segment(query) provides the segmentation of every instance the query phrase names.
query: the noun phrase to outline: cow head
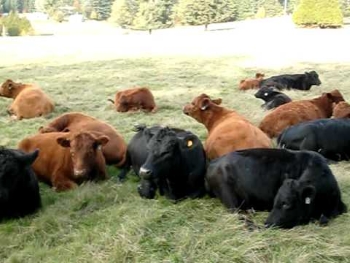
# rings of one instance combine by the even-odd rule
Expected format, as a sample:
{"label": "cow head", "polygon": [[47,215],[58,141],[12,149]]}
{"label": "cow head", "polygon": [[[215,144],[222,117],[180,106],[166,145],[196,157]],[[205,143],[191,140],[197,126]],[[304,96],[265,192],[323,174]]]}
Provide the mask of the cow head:
{"label": "cow head", "polygon": [[321,95],[324,95],[325,94],[328,98],[329,99],[336,104],[342,101],[345,101],[342,95],[339,90],[336,89],[328,93],[324,93]]}
{"label": "cow head", "polygon": [[321,82],[317,73],[315,72],[317,71],[312,71],[308,72],[305,72],[306,75],[309,83],[311,85],[317,85],[317,86],[321,84]]}
{"label": "cow head", "polygon": [[117,103],[116,108],[118,112],[127,112],[129,109],[129,104],[127,96],[123,95],[120,95],[122,96],[118,99]]}
{"label": "cow head", "polygon": [[27,178],[23,177],[26,172],[26,169],[30,168],[30,165],[35,161],[39,154],[39,150],[36,150],[30,153],[25,153],[21,151],[17,150],[12,150],[1,147],[0,150],[0,202],[8,198],[8,194],[15,188],[18,181],[22,179],[26,180]]}
{"label": "cow head", "polygon": [[105,161],[101,149],[102,146],[108,143],[109,139],[107,136],[89,132],[81,132],[77,133],[70,133],[61,136],[57,138],[57,143],[63,147],[70,148],[70,153],[73,165],[73,169],[74,175],[78,178],[86,178],[93,179],[95,178],[90,178],[96,176],[96,168],[101,166],[105,166]]}
{"label": "cow head", "polygon": [[256,73],[255,75],[256,79],[261,80],[263,79],[265,75],[262,73]]}
{"label": "cow head", "polygon": [[283,183],[275,197],[274,204],[273,208],[268,217],[265,223],[266,227],[273,226],[285,228],[291,228],[297,225],[303,224],[309,222],[310,218],[310,214],[315,201],[316,191],[315,187],[311,185],[304,185],[293,179],[286,179]]}
{"label": "cow head", "polygon": [[257,98],[259,98],[265,101],[269,101],[270,100],[274,97],[279,94],[282,94],[273,86],[265,86],[261,88],[253,95]]}
{"label": "cow head", "polygon": [[183,113],[190,116],[198,121],[198,122],[203,123],[207,120],[211,118],[212,114],[213,114],[212,109],[217,107],[217,106],[221,104],[222,100],[221,98],[213,100],[207,95],[205,94],[201,94],[201,95],[193,99],[193,101],[189,104],[185,105],[183,109]]}
{"label": "cow head", "polygon": [[15,82],[14,82],[10,79],[8,79],[1,85],[0,90],[0,96],[11,98],[13,98],[15,93],[16,93],[17,86]]}

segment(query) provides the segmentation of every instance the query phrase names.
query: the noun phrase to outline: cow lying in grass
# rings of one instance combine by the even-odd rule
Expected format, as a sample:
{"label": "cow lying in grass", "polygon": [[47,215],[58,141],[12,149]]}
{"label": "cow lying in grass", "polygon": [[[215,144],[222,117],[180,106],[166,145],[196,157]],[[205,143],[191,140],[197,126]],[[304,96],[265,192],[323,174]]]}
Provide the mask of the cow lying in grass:
{"label": "cow lying in grass", "polygon": [[251,78],[245,79],[240,81],[239,85],[239,89],[242,90],[255,89],[259,88],[260,84],[260,83],[263,79],[264,78],[264,74],[260,73],[256,73],[255,78]]}
{"label": "cow lying in grass", "polygon": [[188,197],[193,198],[204,196],[205,191],[204,184],[204,180],[206,161],[204,150],[200,140],[191,132],[180,129],[155,126],[148,128],[144,126],[139,126],[137,132],[128,144],[127,159],[128,165],[132,167],[135,173],[140,176],[141,182],[138,188],[140,196],[147,198],[154,198],[158,188],[160,194],[165,196],[173,200],[177,200]]}
{"label": "cow lying in grass", "polygon": [[292,101],[287,95],[281,92],[274,87],[272,86],[268,87],[266,86],[261,88],[256,92],[254,96],[261,99],[265,101],[266,102],[260,106],[266,110],[270,110]]}
{"label": "cow lying in grass", "polygon": [[54,110],[54,104],[50,98],[37,86],[33,84],[27,84],[17,83],[9,79],[1,85],[0,90],[0,96],[14,99],[12,103],[8,109],[8,113],[15,119],[20,120],[24,118],[32,118],[42,116],[48,114]]}
{"label": "cow lying in grass", "polygon": [[259,125],[260,129],[266,133],[270,138],[276,137],[286,128],[299,123],[311,120],[325,118],[330,118],[332,115],[333,103],[338,103],[344,100],[341,94],[338,90],[334,90],[328,93],[324,93],[319,97],[312,99],[307,100],[293,101],[286,104],[280,106],[272,111],[266,115]]}
{"label": "cow lying in grass", "polygon": [[26,152],[30,152],[34,149],[41,149],[38,157],[32,166],[39,180],[40,180],[54,187],[55,190],[60,191],[68,190],[76,187],[83,182],[89,180],[102,180],[107,178],[105,163],[105,159],[100,148],[109,142],[109,138],[98,133],[86,132],[66,132],[68,133],[55,132],[51,133],[39,134],[23,139],[19,144],[19,148]]}
{"label": "cow lying in grass", "polygon": [[266,221],[266,225],[288,228],[307,223],[314,219],[318,219],[322,224],[328,222],[329,218],[335,217],[347,211],[346,205],[341,200],[341,194],[336,180],[325,159],[317,153],[308,151],[291,151],[283,149],[248,149],[230,153],[226,155],[211,161],[208,167],[206,176],[208,191],[220,199],[225,206],[232,211],[250,209],[271,211]]}
{"label": "cow lying in grass", "polygon": [[3,147],[0,147],[0,221],[4,219],[21,217],[33,213],[41,207],[41,198],[39,192],[38,182],[31,166],[31,165],[36,159],[38,155],[38,150],[27,153],[17,150],[7,149]]}

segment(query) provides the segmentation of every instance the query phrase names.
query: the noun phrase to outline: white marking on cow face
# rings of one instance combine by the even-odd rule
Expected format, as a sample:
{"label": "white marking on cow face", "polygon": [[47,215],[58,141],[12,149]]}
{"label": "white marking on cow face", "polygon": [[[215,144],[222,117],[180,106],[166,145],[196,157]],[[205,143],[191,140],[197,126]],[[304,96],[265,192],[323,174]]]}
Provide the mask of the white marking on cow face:
{"label": "white marking on cow face", "polygon": [[264,93],[264,96],[268,96],[268,93]]}

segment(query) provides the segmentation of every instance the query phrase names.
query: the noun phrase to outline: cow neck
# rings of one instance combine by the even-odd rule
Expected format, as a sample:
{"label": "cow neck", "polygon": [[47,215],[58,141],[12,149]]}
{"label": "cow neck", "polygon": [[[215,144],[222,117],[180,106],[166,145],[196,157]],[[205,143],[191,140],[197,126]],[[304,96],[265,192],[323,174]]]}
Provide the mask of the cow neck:
{"label": "cow neck", "polygon": [[20,83],[16,83],[18,84],[15,84],[15,89],[13,89],[12,94],[12,98],[15,99],[20,93],[21,92],[25,89],[29,87],[28,86],[24,84]]}
{"label": "cow neck", "polygon": [[206,127],[209,132],[216,126],[220,123],[225,119],[233,115],[239,116],[235,111],[220,107],[219,106],[212,109],[212,113],[210,117],[205,121],[204,122],[205,127]]}
{"label": "cow neck", "polygon": [[330,117],[332,114],[332,103],[330,103],[328,98],[326,96],[322,96],[311,100],[312,103],[317,106],[319,110],[323,113],[325,117]]}

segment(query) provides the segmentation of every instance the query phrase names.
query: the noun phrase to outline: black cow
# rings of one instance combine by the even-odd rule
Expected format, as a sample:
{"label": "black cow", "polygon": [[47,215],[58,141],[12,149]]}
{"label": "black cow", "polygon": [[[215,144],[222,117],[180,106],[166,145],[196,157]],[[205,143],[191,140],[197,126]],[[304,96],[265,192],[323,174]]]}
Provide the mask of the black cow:
{"label": "black cow", "polygon": [[[241,209],[272,210],[266,222],[268,226],[274,225],[286,228],[309,222],[312,218],[321,219],[324,223],[329,217],[334,217],[346,211],[346,207],[341,200],[341,194],[335,178],[323,157],[317,153],[309,151],[291,151],[283,149],[262,149],[257,148],[237,151],[228,154],[214,160],[210,163],[207,171],[206,178],[208,191],[219,198],[228,209],[232,210]],[[289,181],[293,181],[293,192],[285,190],[289,185]]]}
{"label": "black cow", "polygon": [[287,95],[279,91],[273,86],[269,86],[269,87],[266,86],[261,88],[256,92],[254,96],[261,99],[265,101],[266,102],[260,106],[264,108],[264,109],[269,110],[277,107],[284,104],[292,101]]}
{"label": "black cow", "polygon": [[138,126],[138,131],[130,141],[128,145],[127,154],[127,159],[128,165],[132,167],[135,173],[141,177],[141,183],[138,188],[140,196],[147,198],[154,198],[157,189],[159,189],[160,195],[166,195],[169,199],[178,200],[187,197],[195,198],[200,197],[205,194],[204,179],[206,164],[206,158],[202,143],[197,136],[190,132],[181,129],[173,128],[164,128],[159,126],[155,126],[148,128],[144,126]]}
{"label": "black cow", "polygon": [[308,150],[318,152],[328,159],[335,161],[350,160],[350,119],[320,119],[301,123],[290,127],[284,130],[277,139],[279,147],[295,150]]}
{"label": "black cow", "polygon": [[41,207],[41,198],[40,198],[38,182],[34,173],[30,165],[34,162],[38,155],[38,150],[28,154],[18,150],[8,149],[0,146],[0,220],[20,217],[33,213],[39,208]]}
{"label": "black cow", "polygon": [[303,74],[288,74],[273,76],[269,78],[267,78],[260,82],[260,87],[269,86],[274,86],[279,89],[291,89],[306,90],[310,90],[311,86],[313,85],[317,85],[317,86],[321,84],[321,82],[318,75],[316,71],[309,71],[311,72],[306,72]]}

